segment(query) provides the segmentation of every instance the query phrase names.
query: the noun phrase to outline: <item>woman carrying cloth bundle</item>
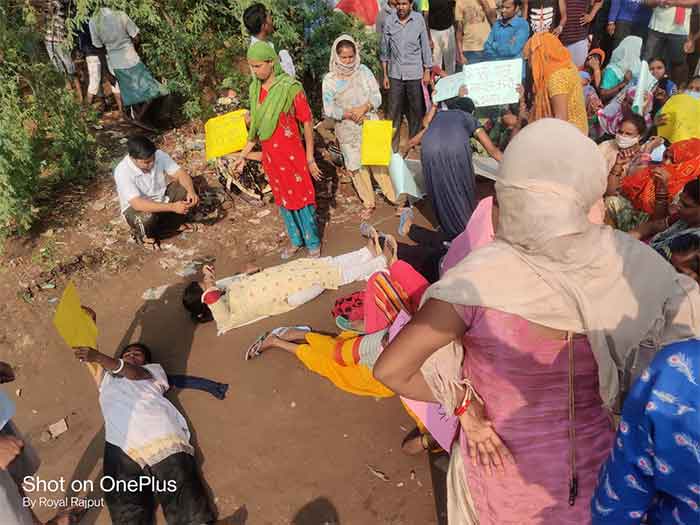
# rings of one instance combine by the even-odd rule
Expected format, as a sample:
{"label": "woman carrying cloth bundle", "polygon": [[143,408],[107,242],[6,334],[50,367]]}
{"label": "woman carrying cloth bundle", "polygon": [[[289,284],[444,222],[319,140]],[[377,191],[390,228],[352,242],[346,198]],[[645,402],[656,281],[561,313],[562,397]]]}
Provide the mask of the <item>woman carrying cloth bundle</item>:
{"label": "woman carrying cloth bundle", "polygon": [[588,133],[588,120],[585,102],[579,74],[570,54],[557,37],[550,33],[537,33],[528,40],[523,51],[523,57],[528,61],[532,79],[532,94],[534,98],[531,122],[548,117],[552,117],[567,121],[579,128],[587,137]]}
{"label": "woman carrying cloth bundle", "polygon": [[[262,146],[263,167],[271,186],[274,197],[285,223],[290,244],[282,253],[282,259],[289,259],[305,245],[312,257],[320,257],[320,241],[317,223],[315,191],[310,177],[320,180],[321,173],[314,159],[313,124],[312,114],[301,84],[296,80],[284,73],[274,50],[266,42],[256,42],[248,48],[247,59],[254,76],[250,86],[251,119],[248,142],[233,167],[235,171],[243,170],[245,160],[259,140]],[[303,127],[305,149],[299,130],[300,123]]]}

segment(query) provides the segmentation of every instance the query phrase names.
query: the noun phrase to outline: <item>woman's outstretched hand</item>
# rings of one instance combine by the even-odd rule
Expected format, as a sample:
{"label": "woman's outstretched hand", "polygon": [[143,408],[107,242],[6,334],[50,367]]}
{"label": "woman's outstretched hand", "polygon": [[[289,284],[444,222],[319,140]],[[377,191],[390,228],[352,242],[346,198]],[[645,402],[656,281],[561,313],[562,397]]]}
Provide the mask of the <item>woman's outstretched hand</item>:
{"label": "woman's outstretched hand", "polygon": [[466,437],[472,464],[475,468],[479,463],[486,468],[490,475],[493,474],[494,468],[500,472],[504,472],[506,460],[515,465],[515,461],[511,453],[493,428],[493,423],[487,419],[484,405],[475,398],[466,412],[459,417],[461,425]]}

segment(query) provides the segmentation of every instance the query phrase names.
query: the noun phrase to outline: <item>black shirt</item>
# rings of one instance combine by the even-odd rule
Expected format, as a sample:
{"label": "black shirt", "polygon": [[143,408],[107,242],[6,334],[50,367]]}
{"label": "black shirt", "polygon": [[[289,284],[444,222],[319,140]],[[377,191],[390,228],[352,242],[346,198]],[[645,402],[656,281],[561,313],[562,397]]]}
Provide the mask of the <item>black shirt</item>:
{"label": "black shirt", "polygon": [[455,19],[455,0],[429,0],[429,10],[428,23],[429,29],[440,30],[445,30],[454,25]]}

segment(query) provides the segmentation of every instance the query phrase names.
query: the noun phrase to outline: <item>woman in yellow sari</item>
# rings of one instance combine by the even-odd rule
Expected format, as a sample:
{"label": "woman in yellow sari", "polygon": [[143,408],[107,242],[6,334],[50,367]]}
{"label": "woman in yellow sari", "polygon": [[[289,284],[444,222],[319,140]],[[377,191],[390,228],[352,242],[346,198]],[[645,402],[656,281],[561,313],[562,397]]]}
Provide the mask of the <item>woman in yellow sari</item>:
{"label": "woman in yellow sari", "polygon": [[588,123],[584,96],[578,71],[572,60],[570,53],[557,37],[550,33],[536,33],[528,40],[523,51],[524,58],[528,61],[532,82],[531,88],[532,98],[531,122],[544,118],[552,117],[567,121],[579,128],[587,137],[588,133]]}

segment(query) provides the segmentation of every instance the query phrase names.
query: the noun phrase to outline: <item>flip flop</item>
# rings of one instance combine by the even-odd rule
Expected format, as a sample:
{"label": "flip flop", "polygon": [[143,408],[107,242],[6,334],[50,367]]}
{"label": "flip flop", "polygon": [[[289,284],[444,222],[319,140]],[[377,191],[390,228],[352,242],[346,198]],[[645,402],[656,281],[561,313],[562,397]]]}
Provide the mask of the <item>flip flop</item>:
{"label": "flip flop", "polygon": [[321,250],[320,245],[319,247],[312,249],[308,249],[308,253],[310,258],[319,258],[321,255]]}
{"label": "flip flop", "polygon": [[364,336],[365,332],[357,329],[358,328],[353,327],[352,322],[347,319],[346,317],[342,316],[337,316],[335,320],[336,325],[340,330],[348,332],[354,332]]}
{"label": "flip flop", "polygon": [[250,360],[261,355],[261,348],[263,343],[268,336],[273,335],[280,337],[286,333],[289,329],[295,329],[306,332],[311,332],[311,327],[304,325],[299,326],[285,327],[279,327],[269,331],[259,336],[247,350],[244,355],[245,361]]}
{"label": "flip flop", "polygon": [[414,220],[414,213],[412,208],[408,207],[403,209],[400,216],[400,220],[397,233],[402,236],[405,234],[402,233],[407,220]]}
{"label": "flip flop", "polygon": [[302,247],[293,247],[289,247],[289,246],[284,248],[281,254],[281,259],[283,260],[287,260],[291,258],[298,253],[301,248]]}

